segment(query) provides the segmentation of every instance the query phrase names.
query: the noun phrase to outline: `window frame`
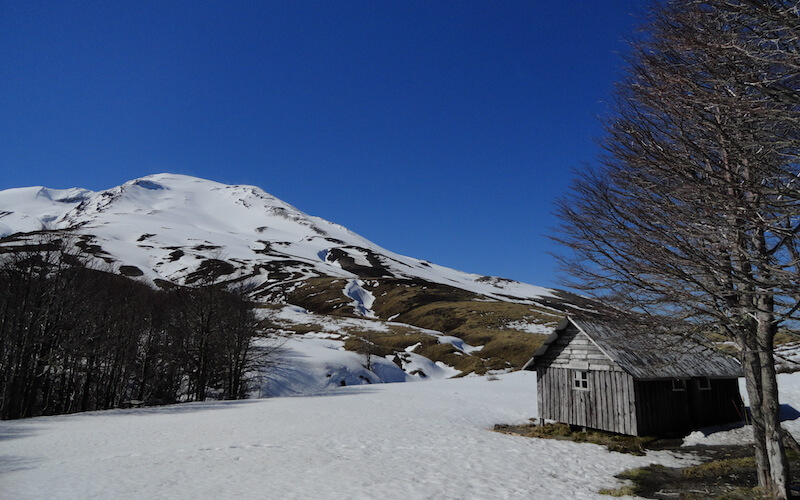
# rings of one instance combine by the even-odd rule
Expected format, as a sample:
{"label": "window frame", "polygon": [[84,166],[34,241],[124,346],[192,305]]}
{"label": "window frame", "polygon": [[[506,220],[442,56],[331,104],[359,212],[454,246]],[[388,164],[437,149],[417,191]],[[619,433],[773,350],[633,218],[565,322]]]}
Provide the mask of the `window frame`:
{"label": "window frame", "polygon": [[573,385],[573,389],[577,390],[590,391],[589,382],[589,370],[575,370],[574,374]]}
{"label": "window frame", "polygon": [[672,382],[672,391],[677,392],[685,392],[687,389],[687,381],[684,379],[672,379],[671,384]]}
{"label": "window frame", "polygon": [[711,379],[707,377],[700,377],[698,380],[698,389],[701,391],[710,391],[712,388],[711,383]]}

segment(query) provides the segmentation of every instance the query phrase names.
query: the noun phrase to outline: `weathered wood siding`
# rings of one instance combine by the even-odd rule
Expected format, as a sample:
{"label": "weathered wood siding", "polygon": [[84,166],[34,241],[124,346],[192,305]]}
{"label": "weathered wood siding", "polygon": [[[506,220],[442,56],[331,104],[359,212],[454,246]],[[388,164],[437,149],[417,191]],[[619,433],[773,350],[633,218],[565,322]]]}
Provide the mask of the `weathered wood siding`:
{"label": "weathered wood siding", "polygon": [[537,366],[545,366],[585,370],[606,370],[623,371],[611,360],[584,334],[573,325],[569,325],[565,330],[551,345],[547,351],[537,363]]}
{"label": "weathered wood siding", "polygon": [[672,380],[646,381],[635,381],[635,388],[637,407],[636,412],[640,435],[687,431],[706,426],[738,421],[742,419],[742,402],[736,379],[710,379],[710,390],[700,390],[700,379],[689,379],[685,391],[673,391]]}
{"label": "weathered wood siding", "polygon": [[538,401],[540,417],[574,425],[626,434],[637,434],[638,429],[635,407],[635,395],[633,379],[624,372],[608,370],[588,372],[588,389],[574,388],[576,370],[564,368],[549,367],[537,369]]}
{"label": "weathered wood siding", "polygon": [[[573,325],[569,325],[565,331],[556,339],[542,358],[537,363],[539,417],[575,425],[627,434],[635,434],[637,429],[633,379],[614,363],[584,334]],[[576,389],[573,382],[578,371],[588,371],[588,389]]]}

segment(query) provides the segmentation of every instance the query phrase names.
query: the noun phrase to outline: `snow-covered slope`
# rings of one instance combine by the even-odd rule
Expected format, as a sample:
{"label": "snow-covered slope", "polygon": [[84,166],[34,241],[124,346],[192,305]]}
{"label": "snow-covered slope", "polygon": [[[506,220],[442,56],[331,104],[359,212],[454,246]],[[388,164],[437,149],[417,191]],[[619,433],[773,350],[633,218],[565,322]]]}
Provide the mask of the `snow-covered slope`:
{"label": "snow-covered slope", "polygon": [[302,325],[305,333],[259,340],[268,349],[275,348],[275,354],[257,377],[253,396],[265,397],[318,394],[343,386],[442,379],[459,375],[460,371],[441,362],[435,362],[414,352],[419,344],[413,344],[399,352],[382,356],[375,354],[371,356],[368,370],[364,354],[345,350],[345,341],[353,331],[391,332],[392,328],[400,328],[407,333],[423,334],[436,338],[439,344],[449,344],[462,353],[480,350],[480,347],[470,346],[458,338],[444,335],[436,331],[417,328],[410,325],[366,319],[319,315],[295,306],[285,306],[260,313],[263,317],[269,319],[273,325]]}
{"label": "snow-covered slope", "polygon": [[83,189],[76,188],[64,190],[57,190],[40,187],[28,187],[0,191],[0,237],[9,235],[18,232],[28,232],[44,230],[53,227],[53,222],[94,194],[93,192]]}
{"label": "snow-covered slope", "polygon": [[[386,277],[416,279],[452,286],[500,300],[529,301],[553,296],[553,290],[502,279],[469,274],[391,252],[336,224],[307,214],[253,186],[227,185],[188,176],[164,173],[147,176],[104,191],[94,192],[83,189],[56,190],[43,187],[22,188],[0,191],[0,238],[39,230],[70,231],[98,257],[130,276],[181,283],[195,281],[211,258],[228,263],[216,269],[227,279],[247,277],[264,287],[321,276],[353,279]],[[365,295],[351,287],[354,299]],[[6,238],[7,245],[16,238]]]}

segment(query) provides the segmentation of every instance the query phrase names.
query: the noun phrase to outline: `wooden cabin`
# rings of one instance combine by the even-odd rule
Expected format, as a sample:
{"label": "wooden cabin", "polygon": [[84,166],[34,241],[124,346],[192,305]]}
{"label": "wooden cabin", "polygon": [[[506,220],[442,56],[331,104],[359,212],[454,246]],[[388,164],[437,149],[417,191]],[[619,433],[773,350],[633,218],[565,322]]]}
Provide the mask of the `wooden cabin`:
{"label": "wooden cabin", "polygon": [[623,331],[609,322],[568,318],[563,320],[523,368],[537,371],[539,417],[573,425],[631,435],[654,435],[687,431],[707,426],[743,420],[743,406],[736,378],[743,376],[741,367],[736,359],[680,336]]}

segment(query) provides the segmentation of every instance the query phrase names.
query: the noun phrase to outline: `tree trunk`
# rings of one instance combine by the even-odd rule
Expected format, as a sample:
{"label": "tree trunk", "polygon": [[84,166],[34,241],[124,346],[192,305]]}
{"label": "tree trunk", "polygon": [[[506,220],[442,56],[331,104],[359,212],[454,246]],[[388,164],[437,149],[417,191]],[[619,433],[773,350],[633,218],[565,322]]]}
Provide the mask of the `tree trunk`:
{"label": "tree trunk", "polygon": [[781,499],[788,499],[789,470],[783,442],[782,431],[780,424],[777,382],[775,378],[774,362],[771,351],[765,352],[758,348],[757,340],[751,336],[743,350],[743,367],[752,416],[752,424],[757,472],[759,487],[772,498]]}
{"label": "tree trunk", "polygon": [[761,348],[759,355],[761,362],[762,401],[765,430],[765,445],[769,467],[769,482],[765,489],[773,497],[783,499],[788,498],[789,472],[788,460],[786,456],[780,420],[780,406],[773,351],[773,342],[775,331],[772,315],[765,312],[765,307],[771,307],[771,303],[765,305],[763,299],[759,305],[760,311],[759,316],[757,337]]}

